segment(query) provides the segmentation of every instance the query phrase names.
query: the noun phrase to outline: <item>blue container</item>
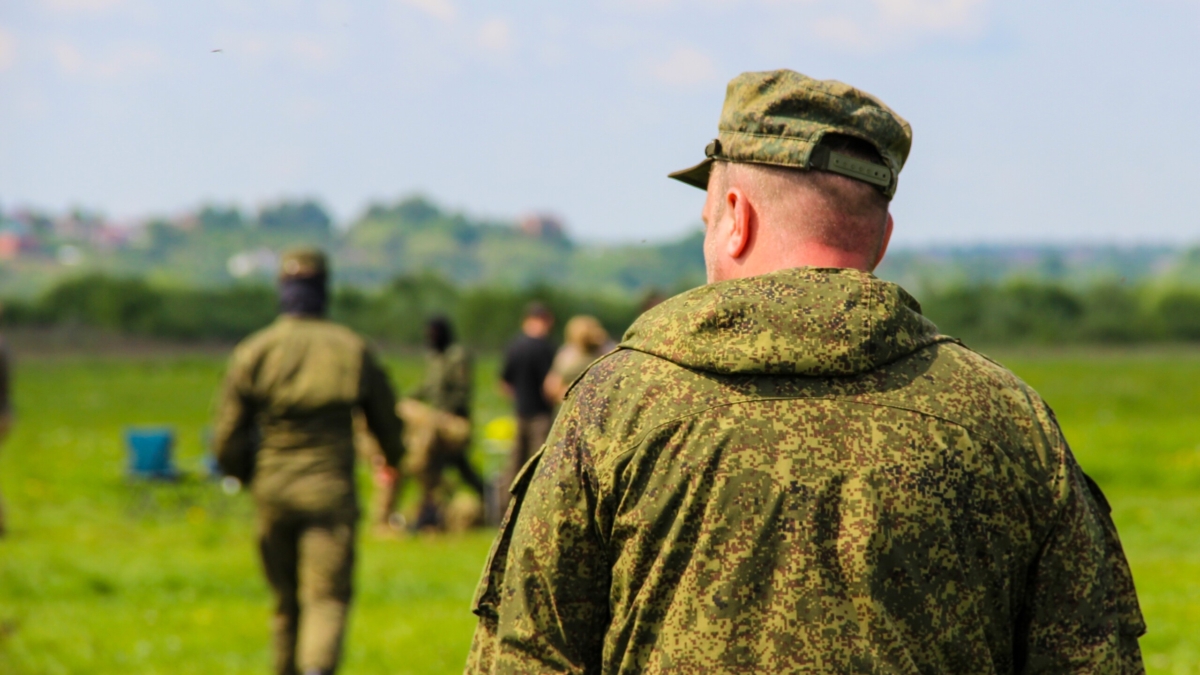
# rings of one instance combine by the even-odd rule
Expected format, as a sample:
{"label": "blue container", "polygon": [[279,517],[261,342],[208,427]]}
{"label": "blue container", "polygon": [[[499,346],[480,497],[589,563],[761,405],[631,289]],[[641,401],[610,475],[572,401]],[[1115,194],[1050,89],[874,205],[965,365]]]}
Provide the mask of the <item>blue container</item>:
{"label": "blue container", "polygon": [[125,431],[126,443],[129,451],[130,473],[136,477],[159,478],[176,478],[176,471],[172,463],[172,452],[175,436],[173,428],[163,428],[130,428]]}

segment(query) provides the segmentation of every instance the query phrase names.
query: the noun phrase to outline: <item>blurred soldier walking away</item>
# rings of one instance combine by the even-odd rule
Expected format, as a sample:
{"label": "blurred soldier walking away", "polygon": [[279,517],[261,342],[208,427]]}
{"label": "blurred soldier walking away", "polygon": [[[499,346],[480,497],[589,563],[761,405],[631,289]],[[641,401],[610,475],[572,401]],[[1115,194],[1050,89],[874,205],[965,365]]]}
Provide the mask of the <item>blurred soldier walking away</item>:
{"label": "blurred soldier walking away", "polygon": [[258,509],[259,546],[266,575],[275,595],[274,639],[275,671],[282,675],[334,672],[338,664],[351,595],[358,507],[353,473],[354,459],[352,412],[360,410],[391,468],[397,467],[404,450],[394,394],[387,377],[359,335],[326,320],[328,271],[325,255],[318,250],[292,250],[281,257],[280,294],[281,316],[274,324],[244,340],[233,352],[218,405],[214,439],[216,456],[224,472],[250,483]]}
{"label": "blurred soldier walking away", "polygon": [[515,442],[506,467],[501,475],[497,490],[501,504],[508,499],[508,490],[516,475],[528,460],[544,443],[551,427],[553,408],[544,393],[544,383],[554,361],[556,349],[548,337],[555,321],[552,312],[543,304],[534,302],[527,307],[522,321],[521,332],[507,347],[502,367],[501,378],[503,389],[515,402],[517,425]]}
{"label": "blurred soldier walking away", "polygon": [[[484,482],[469,462],[468,452],[471,434],[470,414],[473,385],[473,365],[470,351],[455,342],[452,325],[446,317],[435,317],[429,321],[426,332],[428,348],[424,380],[412,398],[401,400],[400,409],[407,432],[407,446],[411,457],[405,467],[420,480],[422,491],[421,504],[415,525],[417,529],[442,526],[442,516],[437,494],[446,468],[455,467],[465,483],[473,489],[482,501],[485,493]],[[393,494],[389,507],[395,504]]]}
{"label": "blurred soldier walking away", "polygon": [[467,668],[470,673],[1108,673],[1143,673],[1138,641],[1145,629],[1130,573],[1103,494],[1078,466],[1048,405],[1014,374],[937,331],[905,290],[872,276],[893,232],[889,204],[911,145],[911,127],[878,99],[839,82],[814,80],[791,71],[745,73],[730,82],[716,140],[709,144],[704,163],[672,176],[706,190],[704,251],[709,284],[666,301],[638,318],[616,351],[593,364],[569,392],[545,449],[517,477],[508,516],[489,559],[473,607],[480,618]]}
{"label": "blurred soldier walking away", "polygon": [[[6,343],[0,337],[0,446],[6,440],[12,424],[12,412],[10,396],[10,361]],[[2,495],[0,495],[0,539],[7,535],[7,524]]]}
{"label": "blurred soldier walking away", "polygon": [[615,346],[610,341],[609,335],[600,322],[595,317],[587,315],[577,315],[568,320],[564,328],[564,345],[558,350],[549,373],[544,384],[544,392],[547,398],[556,405],[561,403],[571,383],[586,370],[590,364]]}

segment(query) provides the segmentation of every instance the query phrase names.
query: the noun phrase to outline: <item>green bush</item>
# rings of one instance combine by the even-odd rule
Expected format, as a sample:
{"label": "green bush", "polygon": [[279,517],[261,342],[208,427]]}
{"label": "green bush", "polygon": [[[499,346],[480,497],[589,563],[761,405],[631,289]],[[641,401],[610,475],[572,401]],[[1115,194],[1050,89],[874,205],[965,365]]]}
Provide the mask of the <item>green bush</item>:
{"label": "green bush", "polygon": [[163,311],[165,301],[164,294],[153,289],[144,280],[129,278],[115,278],[97,274],[89,275],[66,281],[52,288],[41,300],[41,316],[55,323],[84,324],[123,332],[140,333],[153,332],[152,328]]}
{"label": "green bush", "polygon": [[1200,291],[1185,289],[1175,289],[1164,294],[1156,304],[1154,311],[1157,319],[1163,327],[1168,337],[1178,340],[1195,341],[1200,339]]}

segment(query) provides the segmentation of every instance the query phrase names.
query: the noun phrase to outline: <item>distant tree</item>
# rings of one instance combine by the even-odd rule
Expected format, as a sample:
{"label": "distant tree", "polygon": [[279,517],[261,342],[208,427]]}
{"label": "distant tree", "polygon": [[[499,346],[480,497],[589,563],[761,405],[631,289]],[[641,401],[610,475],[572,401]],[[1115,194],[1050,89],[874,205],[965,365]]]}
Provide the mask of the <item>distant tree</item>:
{"label": "distant tree", "polygon": [[1154,331],[1144,312],[1136,289],[1113,281],[1102,281],[1089,287],[1082,292],[1085,311],[1081,325],[1082,335],[1086,341],[1108,343],[1129,343],[1152,338]]}
{"label": "distant tree", "polygon": [[1160,323],[1164,326],[1169,337],[1173,339],[1193,341],[1200,340],[1200,291],[1188,289],[1177,289],[1168,292],[1160,298],[1155,308],[1155,312]]}
{"label": "distant tree", "polygon": [[187,233],[182,230],[174,224],[165,220],[157,219],[150,222],[146,227],[146,238],[150,255],[157,258],[167,254],[173,249],[183,244],[187,238]]}
{"label": "distant tree", "polygon": [[956,285],[939,292],[932,291],[921,294],[920,301],[924,314],[934,322],[942,333],[969,339],[975,339],[981,337],[984,331],[983,324],[994,290],[990,285]]}
{"label": "distant tree", "polygon": [[426,197],[418,194],[407,197],[394,205],[372,204],[368,209],[365,217],[376,219],[398,221],[408,224],[419,225],[443,218],[443,213],[433,202]]}
{"label": "distant tree", "polygon": [[245,228],[246,222],[240,210],[235,207],[224,208],[212,205],[207,205],[202,208],[197,217],[201,230],[206,232],[237,231]]}
{"label": "distant tree", "polygon": [[327,211],[318,203],[312,200],[303,201],[286,201],[261,209],[258,215],[258,225],[265,231],[287,234],[326,237],[331,236],[332,220]]}
{"label": "distant tree", "polygon": [[1194,285],[1200,282],[1200,246],[1195,246],[1179,254],[1173,269],[1168,276],[1177,283],[1188,285]]}
{"label": "distant tree", "polygon": [[997,338],[1022,342],[1054,343],[1071,341],[1074,337],[1084,312],[1083,302],[1071,292],[1059,285],[1016,281],[1000,288],[989,311],[985,315],[985,320],[991,321]]}

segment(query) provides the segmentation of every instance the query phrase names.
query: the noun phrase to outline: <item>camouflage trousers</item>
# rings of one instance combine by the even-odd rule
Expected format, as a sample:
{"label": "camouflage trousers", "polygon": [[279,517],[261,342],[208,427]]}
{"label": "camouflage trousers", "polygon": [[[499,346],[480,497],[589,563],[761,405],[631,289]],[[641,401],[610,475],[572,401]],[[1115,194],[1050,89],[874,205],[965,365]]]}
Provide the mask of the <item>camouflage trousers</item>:
{"label": "camouflage trousers", "polygon": [[355,550],[356,515],[351,512],[320,514],[259,509],[259,545],[262,562],[276,600],[273,622],[274,672],[280,675],[314,672],[333,673],[338,665],[352,592],[352,580]]}

